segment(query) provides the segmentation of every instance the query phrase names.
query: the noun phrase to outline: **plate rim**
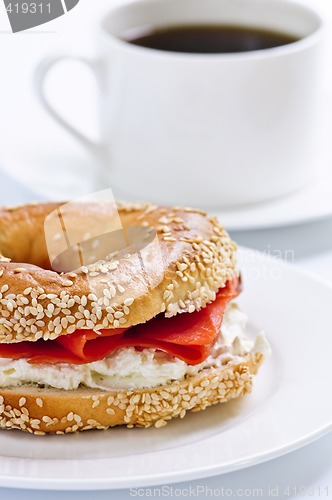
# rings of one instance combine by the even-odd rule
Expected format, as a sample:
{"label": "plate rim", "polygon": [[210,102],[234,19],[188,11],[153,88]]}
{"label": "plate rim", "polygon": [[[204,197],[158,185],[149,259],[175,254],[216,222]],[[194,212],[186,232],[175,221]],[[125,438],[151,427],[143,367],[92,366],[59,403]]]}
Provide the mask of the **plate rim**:
{"label": "plate rim", "polygon": [[[306,437],[291,444],[280,448],[269,453],[262,453],[253,459],[239,463],[234,464],[227,467],[218,465],[214,467],[202,468],[185,472],[173,472],[171,480],[168,473],[158,475],[158,479],[154,480],[155,476],[147,477],[132,477],[128,485],[128,477],[121,480],[114,481],[114,479],[100,478],[101,477],[86,480],[83,484],[82,478],[67,478],[63,479],[55,478],[23,478],[15,476],[4,476],[0,475],[0,487],[20,489],[36,490],[73,491],[92,491],[119,490],[155,487],[170,484],[176,484],[187,481],[203,479],[238,471],[259,465],[269,461],[274,460],[307,446],[332,432],[332,421],[331,423]],[[71,462],[76,460],[63,459],[64,462]],[[94,461],[91,459],[81,459],[87,462]],[[106,461],[109,459],[103,458],[97,460]],[[17,484],[18,479],[22,481]]]}

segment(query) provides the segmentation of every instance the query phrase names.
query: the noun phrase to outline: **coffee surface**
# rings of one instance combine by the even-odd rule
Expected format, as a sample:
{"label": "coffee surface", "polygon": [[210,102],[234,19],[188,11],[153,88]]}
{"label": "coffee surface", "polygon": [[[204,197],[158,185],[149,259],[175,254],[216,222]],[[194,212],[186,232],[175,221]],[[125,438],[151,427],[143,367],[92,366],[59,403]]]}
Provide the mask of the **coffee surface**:
{"label": "coffee surface", "polygon": [[165,51],[189,53],[228,53],[245,52],[266,49],[281,46],[292,43],[299,39],[289,34],[281,33],[274,31],[251,27],[219,24],[221,25],[189,25],[169,26],[158,29],[152,28],[142,30],[139,36],[135,37],[123,37],[126,41],[132,44],[152,49]]}

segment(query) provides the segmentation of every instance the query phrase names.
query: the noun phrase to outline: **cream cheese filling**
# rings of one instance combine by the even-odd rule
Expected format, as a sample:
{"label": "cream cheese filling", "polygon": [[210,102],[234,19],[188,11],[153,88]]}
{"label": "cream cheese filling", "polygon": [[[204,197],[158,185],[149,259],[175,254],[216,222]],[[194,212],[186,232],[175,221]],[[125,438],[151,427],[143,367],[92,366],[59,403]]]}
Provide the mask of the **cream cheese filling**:
{"label": "cream cheese filling", "polygon": [[237,361],[249,353],[261,352],[266,358],[270,353],[270,347],[264,333],[259,333],[254,341],[249,340],[245,334],[248,317],[234,302],[227,306],[224,317],[220,334],[210,353],[209,357],[201,364],[192,366],[179,359],[151,348],[145,348],[141,352],[132,347],[120,348],[104,359],[99,361],[81,365],[67,364],[69,363],[31,365],[25,359],[13,360],[0,358],[0,387],[9,387],[31,384],[42,385],[59,389],[70,390],[77,389],[80,385],[104,390],[149,388],[175,381],[181,381],[188,375],[194,375],[206,368],[217,366],[233,361]]}

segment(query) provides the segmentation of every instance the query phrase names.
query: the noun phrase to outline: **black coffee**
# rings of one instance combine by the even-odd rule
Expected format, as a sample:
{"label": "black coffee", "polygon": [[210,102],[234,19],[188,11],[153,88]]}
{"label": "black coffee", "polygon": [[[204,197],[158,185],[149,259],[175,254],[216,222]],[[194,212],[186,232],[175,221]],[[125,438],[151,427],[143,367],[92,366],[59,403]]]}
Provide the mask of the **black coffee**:
{"label": "black coffee", "polygon": [[189,53],[228,53],[245,52],[266,49],[281,46],[295,42],[299,39],[291,35],[265,29],[231,25],[180,25],[178,26],[171,26],[160,29],[147,29],[141,32],[140,36],[136,37],[132,37],[128,36],[125,40],[132,44],[153,49],[165,51]]}

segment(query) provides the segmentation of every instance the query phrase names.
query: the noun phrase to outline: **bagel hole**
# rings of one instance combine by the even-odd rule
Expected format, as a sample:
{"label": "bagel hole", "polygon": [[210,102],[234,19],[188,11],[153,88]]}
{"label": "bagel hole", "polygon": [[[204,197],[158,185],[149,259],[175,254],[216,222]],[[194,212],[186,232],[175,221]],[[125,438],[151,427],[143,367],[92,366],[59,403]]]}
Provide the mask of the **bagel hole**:
{"label": "bagel hole", "polygon": [[27,231],[16,234],[15,244],[0,248],[0,252],[18,266],[24,268],[24,264],[34,265],[47,271],[52,271],[59,274],[66,273],[77,270],[83,265],[88,266],[101,261],[106,261],[110,262],[114,259],[118,260],[126,255],[138,253],[153,241],[156,236],[156,232],[153,228],[140,226],[129,226],[124,228],[87,239],[72,246],[61,252],[55,252],[60,247],[55,247],[49,246],[51,256],[50,260],[45,238],[43,233],[32,239]]}
{"label": "bagel hole", "polygon": [[53,271],[46,247],[47,244],[41,245],[38,253],[33,245],[21,248],[19,244],[12,248],[0,249],[0,253],[1,253],[13,263],[17,265],[18,268],[24,268],[24,265],[27,264],[36,266],[48,271]]}

